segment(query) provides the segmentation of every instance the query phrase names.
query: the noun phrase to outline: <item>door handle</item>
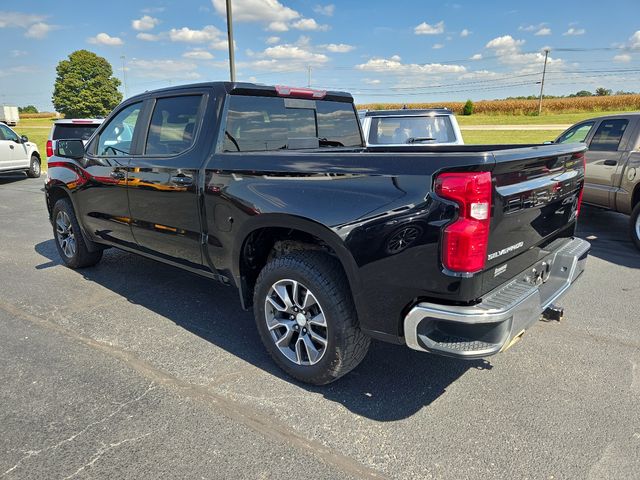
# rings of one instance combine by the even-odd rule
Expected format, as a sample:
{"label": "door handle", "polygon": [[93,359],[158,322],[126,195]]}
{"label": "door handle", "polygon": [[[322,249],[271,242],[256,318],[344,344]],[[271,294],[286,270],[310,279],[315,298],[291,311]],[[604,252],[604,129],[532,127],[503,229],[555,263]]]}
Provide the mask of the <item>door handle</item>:
{"label": "door handle", "polygon": [[615,160],[605,160],[604,163],[605,166],[615,166],[617,165],[617,161]]}
{"label": "door handle", "polygon": [[177,185],[186,186],[190,185],[193,183],[193,179],[191,176],[179,175],[178,176],[174,176],[170,178],[171,182]]}
{"label": "door handle", "polygon": [[121,171],[114,171],[110,172],[111,179],[112,178],[116,180],[121,180],[125,179],[125,173]]}

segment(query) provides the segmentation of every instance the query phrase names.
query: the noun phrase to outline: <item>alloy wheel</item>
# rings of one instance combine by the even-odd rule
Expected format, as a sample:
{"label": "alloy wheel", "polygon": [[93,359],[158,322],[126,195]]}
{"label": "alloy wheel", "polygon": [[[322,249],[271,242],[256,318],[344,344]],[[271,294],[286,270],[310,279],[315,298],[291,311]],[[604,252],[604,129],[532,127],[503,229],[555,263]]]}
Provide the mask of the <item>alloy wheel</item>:
{"label": "alloy wheel", "polygon": [[294,364],[307,366],[314,365],[322,359],[326,351],[328,342],[328,332],[326,320],[323,310],[314,294],[304,285],[296,280],[284,279],[273,284],[269,290],[265,300],[265,320],[272,339],[282,354]]}
{"label": "alloy wheel", "polygon": [[77,245],[72,223],[69,216],[66,212],[61,210],[56,214],[56,235],[58,243],[65,255],[69,258],[75,257]]}

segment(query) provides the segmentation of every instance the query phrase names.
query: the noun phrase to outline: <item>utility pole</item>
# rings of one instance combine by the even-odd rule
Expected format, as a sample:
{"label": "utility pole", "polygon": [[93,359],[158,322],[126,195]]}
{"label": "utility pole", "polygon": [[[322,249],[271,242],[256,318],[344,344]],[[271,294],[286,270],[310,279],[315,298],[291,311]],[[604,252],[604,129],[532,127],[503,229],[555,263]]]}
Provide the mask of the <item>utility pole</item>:
{"label": "utility pole", "polygon": [[544,65],[542,75],[540,92],[539,99],[538,111],[538,115],[541,115],[542,107],[543,91],[545,78],[547,62],[549,51],[549,49],[545,49],[545,54]]}
{"label": "utility pole", "polygon": [[230,74],[230,78],[231,82],[235,82],[235,71],[234,48],[233,36],[232,17],[232,9],[231,0],[226,0],[227,27],[228,38],[229,58]]}
{"label": "utility pole", "polygon": [[124,95],[125,100],[128,96],[127,87],[126,74],[125,59],[125,55],[121,55],[122,67],[123,84],[124,94]]}
{"label": "utility pole", "polygon": [[309,89],[311,86],[311,65],[308,65],[307,69],[308,85]]}

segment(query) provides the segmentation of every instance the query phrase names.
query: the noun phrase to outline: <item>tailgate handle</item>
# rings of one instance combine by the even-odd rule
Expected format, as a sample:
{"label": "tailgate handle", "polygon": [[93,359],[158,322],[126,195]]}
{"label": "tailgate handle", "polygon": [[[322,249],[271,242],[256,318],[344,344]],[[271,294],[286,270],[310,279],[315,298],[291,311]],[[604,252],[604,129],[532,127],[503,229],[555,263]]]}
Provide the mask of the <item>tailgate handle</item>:
{"label": "tailgate handle", "polygon": [[617,165],[617,161],[615,160],[605,160],[604,163],[605,166],[615,166]]}
{"label": "tailgate handle", "polygon": [[186,186],[191,185],[193,182],[193,178],[189,176],[181,175],[177,175],[179,176],[175,176],[171,177],[171,182],[177,185]]}

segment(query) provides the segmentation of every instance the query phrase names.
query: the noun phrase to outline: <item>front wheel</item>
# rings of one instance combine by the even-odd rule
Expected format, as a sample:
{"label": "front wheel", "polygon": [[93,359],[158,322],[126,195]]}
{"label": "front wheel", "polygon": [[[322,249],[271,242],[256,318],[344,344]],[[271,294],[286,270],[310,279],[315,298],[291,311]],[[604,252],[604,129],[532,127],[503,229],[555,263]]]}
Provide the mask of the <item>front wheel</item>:
{"label": "front wheel", "polygon": [[54,237],[57,249],[65,265],[74,269],[86,267],[94,265],[99,262],[103,254],[102,250],[90,251],[89,250],[83,237],[72,204],[68,198],[62,198],[55,203],[52,213]]}
{"label": "front wheel", "polygon": [[368,350],[370,339],[360,330],[348,283],[338,261],[326,253],[318,251],[298,251],[277,257],[268,262],[258,277],[254,294],[254,314],[261,339],[274,360],[283,370],[296,379],[310,384],[321,385],[329,383],[348,373],[362,361]]}
{"label": "front wheel", "polygon": [[640,201],[635,207],[632,212],[630,220],[630,231],[631,237],[636,247],[640,250]]}
{"label": "front wheel", "polygon": [[41,164],[40,160],[36,155],[32,155],[31,157],[29,170],[27,172],[27,176],[30,178],[36,178],[40,177],[41,173]]}

